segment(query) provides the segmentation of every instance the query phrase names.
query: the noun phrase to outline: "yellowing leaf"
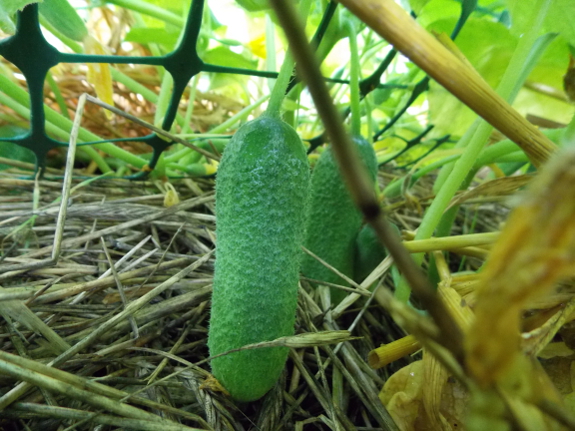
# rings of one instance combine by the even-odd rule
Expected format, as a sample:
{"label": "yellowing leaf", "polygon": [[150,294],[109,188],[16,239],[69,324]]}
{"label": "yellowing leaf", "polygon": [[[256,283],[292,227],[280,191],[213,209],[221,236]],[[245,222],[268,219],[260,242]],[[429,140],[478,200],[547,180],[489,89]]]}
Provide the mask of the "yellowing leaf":
{"label": "yellowing leaf", "polygon": [[206,175],[212,175],[216,173],[217,169],[217,165],[215,164],[204,164],[205,169],[206,171]]}
{"label": "yellowing leaf", "polygon": [[[520,347],[520,325],[522,313],[529,303],[551,290],[560,279],[573,275],[575,256],[575,150],[570,148],[550,160],[531,183],[522,201],[511,214],[481,273],[481,282],[476,291],[477,299],[475,310],[476,320],[468,336],[466,361],[469,370],[479,384],[484,387],[501,381],[522,354]],[[538,343],[537,350],[543,346]]]}
{"label": "yellowing leaf", "polygon": [[164,207],[170,207],[175,205],[179,203],[180,201],[179,196],[176,190],[172,184],[170,183],[166,183],[166,193],[164,196]]}
{"label": "yellowing leaf", "polygon": [[486,182],[470,190],[463,192],[453,199],[448,208],[461,204],[468,200],[481,196],[487,197],[502,196],[507,196],[517,191],[517,189],[525,185],[533,179],[533,175],[529,174],[500,178]]}
{"label": "yellowing leaf", "polygon": [[[104,102],[111,105],[114,105],[113,96],[113,85],[109,63],[87,63],[88,69],[87,79],[89,83],[93,85],[96,92],[97,97]],[[84,40],[85,49],[87,54],[102,55],[106,55],[107,54],[103,46],[95,39],[91,36],[87,36]],[[108,119],[112,119],[113,115],[109,110],[104,110],[105,114]]]}
{"label": "yellowing leaf", "polygon": [[449,431],[462,430],[465,411],[469,396],[467,392],[461,384],[447,374],[426,351],[423,360],[417,361],[403,368],[391,376],[385,384],[379,395],[380,400],[384,404],[400,430],[405,431],[435,431],[440,430]]}
{"label": "yellowing leaf", "polygon": [[262,34],[249,41],[247,45],[254,55],[263,59],[266,59],[267,51],[266,52],[265,34]]}
{"label": "yellowing leaf", "polygon": [[422,361],[417,361],[399,370],[388,379],[379,395],[380,400],[385,406],[399,428],[403,431],[415,430],[415,422],[422,412],[423,406],[421,400],[421,388],[423,380],[423,365]]}

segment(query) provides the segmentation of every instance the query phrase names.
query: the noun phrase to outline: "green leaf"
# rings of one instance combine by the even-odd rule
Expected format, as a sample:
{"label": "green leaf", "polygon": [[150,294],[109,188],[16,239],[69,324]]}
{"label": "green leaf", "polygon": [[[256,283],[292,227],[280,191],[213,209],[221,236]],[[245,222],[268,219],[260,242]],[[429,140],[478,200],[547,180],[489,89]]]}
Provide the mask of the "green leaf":
{"label": "green leaf", "polygon": [[271,8],[271,6],[268,0],[235,0],[239,5],[245,9],[251,12],[257,12],[267,10]]}
{"label": "green leaf", "polygon": [[0,0],[0,30],[8,34],[14,34],[16,30],[15,24],[13,19],[13,15],[19,10],[22,10],[25,6],[29,4],[41,2],[42,0],[33,1],[27,0]]}
{"label": "green leaf", "polygon": [[[470,62],[490,85],[495,88],[502,77],[517,43],[517,39],[511,35],[508,29],[501,24],[486,20],[471,18],[467,22],[456,40],[456,45]],[[474,113],[446,90],[435,82],[431,80],[429,95],[429,110],[430,122],[435,125],[434,136],[439,136],[449,133],[460,136],[467,130],[476,117]],[[456,18],[435,21],[428,29],[441,33],[449,33],[454,27]]]}
{"label": "green leaf", "polygon": [[533,82],[542,83],[554,87],[563,92],[563,76],[567,69],[569,61],[569,47],[567,42],[564,37],[559,36],[551,42],[541,57],[536,66],[529,76],[528,80]]}
{"label": "green leaf", "polygon": [[133,28],[126,34],[125,41],[138,43],[143,45],[151,43],[156,43],[164,45],[169,48],[173,48],[176,44],[179,36],[179,32],[170,32],[162,28]]}
{"label": "green leaf", "polygon": [[550,32],[559,32],[571,45],[575,45],[575,2],[572,0],[554,0],[547,14],[545,22],[545,29]]}
{"label": "green leaf", "polygon": [[[9,159],[31,163],[35,163],[36,159],[34,153],[30,150],[12,142],[1,141],[1,138],[12,138],[23,134],[28,131],[17,126],[8,125],[0,127],[0,154],[1,156]],[[11,166],[4,164],[0,164],[0,170],[9,169]]]}
{"label": "green leaf", "polygon": [[[563,76],[566,71],[569,59],[569,46],[565,38],[559,36],[551,42],[541,57],[536,66],[529,76],[529,81],[547,85],[554,88],[560,92],[563,92]],[[526,115],[527,113],[563,123],[569,123],[575,111],[575,107],[567,102],[558,100],[525,88],[524,87],[519,94],[514,106],[521,114]]]}
{"label": "green leaf", "polygon": [[88,34],[88,30],[85,23],[68,0],[44,0],[39,6],[39,13],[48,23],[62,34],[76,42],[80,42],[84,41]]}
{"label": "green leaf", "polygon": [[[575,45],[575,20],[572,18],[575,17],[575,2],[572,0],[552,0],[545,20],[544,27],[544,32],[556,32],[561,34],[571,45]],[[529,13],[532,11],[535,0],[507,0],[507,4],[511,17],[512,25],[511,29],[512,33],[518,35],[531,29],[526,28],[529,17]]]}
{"label": "green leaf", "polygon": [[561,123],[569,123],[575,112],[575,107],[567,103],[527,89],[522,87],[513,106],[520,114],[525,115],[529,114],[552,120]]}
{"label": "green leaf", "polygon": [[231,67],[249,69],[253,69],[257,67],[257,60],[250,60],[242,55],[232,51],[227,47],[223,46],[219,46],[206,52],[203,57],[203,61],[207,63]]}
{"label": "green leaf", "polygon": [[424,7],[431,0],[411,0],[409,1],[411,8],[416,15],[419,15]]}
{"label": "green leaf", "polygon": [[[432,0],[427,2],[421,10],[417,18],[418,21],[422,26],[426,27],[436,21],[452,18],[458,19],[461,13],[461,3],[453,0]],[[452,28],[444,32],[449,35],[455,26],[455,20],[454,22]]]}
{"label": "green leaf", "polygon": [[519,35],[530,29],[526,28],[529,22],[531,12],[535,3],[535,0],[506,0],[507,7],[511,17],[511,32],[515,35]]}

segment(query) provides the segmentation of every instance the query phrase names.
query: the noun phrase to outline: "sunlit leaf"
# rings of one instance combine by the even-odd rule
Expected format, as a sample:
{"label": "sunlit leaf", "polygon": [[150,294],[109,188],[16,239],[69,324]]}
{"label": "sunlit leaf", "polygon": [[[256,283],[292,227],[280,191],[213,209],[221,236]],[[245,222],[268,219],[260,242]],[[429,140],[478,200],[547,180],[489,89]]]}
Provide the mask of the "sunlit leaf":
{"label": "sunlit leaf", "polygon": [[268,0],[235,0],[239,5],[245,9],[251,12],[255,12],[267,10],[271,8],[271,6]]}
{"label": "sunlit leaf", "polygon": [[[470,18],[456,40],[456,45],[462,53],[492,87],[496,87],[505,71],[517,42],[506,27],[499,23],[478,19]],[[430,91],[428,96],[430,120],[435,126],[434,133],[441,135],[448,133],[461,136],[476,118],[476,114],[464,105],[441,86],[432,80],[430,84]],[[455,19],[435,21],[428,29],[441,33],[449,33],[455,24]]]}
{"label": "sunlit leaf", "polygon": [[461,12],[461,4],[451,0],[432,0],[426,2],[419,12],[417,19],[421,25],[426,26],[438,20],[442,20],[452,18],[454,19],[452,26],[446,33],[450,34],[455,27],[455,23]]}
{"label": "sunlit leaf", "polygon": [[[28,131],[16,126],[8,125],[0,126],[0,156],[13,160],[31,163],[35,163],[35,154],[30,150],[12,142],[2,141],[1,138],[11,138],[25,134]],[[10,166],[5,164],[0,164],[0,170],[10,168]]]}
{"label": "sunlit leaf", "polygon": [[[552,0],[548,10],[544,25],[544,31],[560,33],[570,44],[575,45],[575,23],[572,17],[575,16],[575,3],[571,0]],[[530,30],[527,26],[530,14],[533,9],[536,0],[507,0],[507,5],[511,15],[512,24],[511,31],[515,34],[519,35]]]}
{"label": "sunlit leaf", "polygon": [[170,49],[175,46],[179,36],[179,32],[170,32],[165,29],[155,28],[132,28],[126,35],[124,40],[128,42],[133,42],[143,44],[156,43],[164,45]]}
{"label": "sunlit leaf", "polygon": [[260,36],[256,37],[248,42],[247,45],[250,49],[254,55],[263,59],[266,59],[266,47],[265,34],[262,33]]}
{"label": "sunlit leaf", "polygon": [[[94,86],[97,95],[99,99],[108,104],[113,105],[113,83],[110,70],[110,63],[87,63],[88,71],[87,78],[88,82]],[[104,48],[97,40],[90,36],[89,36],[83,41],[87,54],[103,55],[107,54]],[[108,119],[112,118],[113,114],[109,111],[105,110],[105,114]]]}
{"label": "sunlit leaf", "polygon": [[409,3],[413,11],[416,15],[419,15],[424,6],[428,3],[429,3],[430,0],[410,0]]}
{"label": "sunlit leaf", "polygon": [[0,30],[8,34],[14,34],[16,29],[15,25],[15,21],[13,20],[13,16],[18,10],[22,10],[25,6],[29,4],[41,2],[42,0],[33,1],[27,0],[2,0],[0,3]]}
{"label": "sunlit leaf", "polygon": [[257,67],[257,60],[250,60],[244,56],[231,51],[228,47],[223,46],[219,46],[206,52],[203,57],[204,62],[212,64],[222,65],[224,66],[240,68],[253,69]]}

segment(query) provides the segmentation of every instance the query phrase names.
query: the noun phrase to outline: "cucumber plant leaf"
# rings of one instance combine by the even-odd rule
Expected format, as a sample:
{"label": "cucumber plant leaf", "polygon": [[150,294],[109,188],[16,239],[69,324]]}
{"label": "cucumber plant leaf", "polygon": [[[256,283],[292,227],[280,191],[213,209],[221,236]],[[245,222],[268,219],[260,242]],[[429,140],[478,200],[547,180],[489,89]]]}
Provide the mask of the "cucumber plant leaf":
{"label": "cucumber plant leaf", "polygon": [[8,34],[14,34],[16,30],[15,22],[13,18],[15,13],[19,10],[21,10],[27,5],[32,3],[36,3],[39,1],[19,0],[2,0],[0,3],[0,30]]}
{"label": "cucumber plant leaf", "polygon": [[[544,32],[556,32],[561,34],[571,45],[575,45],[575,23],[572,18],[575,14],[575,3],[571,0],[552,0],[546,16],[543,28]],[[519,35],[530,30],[527,26],[530,12],[534,6],[535,0],[507,0],[507,5],[511,18],[512,25],[511,28],[512,33]]]}
{"label": "cucumber plant leaf", "polygon": [[141,27],[139,28],[133,28],[126,34],[125,41],[138,43],[144,45],[151,43],[156,43],[164,45],[171,50],[176,45],[179,36],[179,32],[172,32],[162,28],[151,28]]}
{"label": "cucumber plant leaf", "polygon": [[[494,89],[503,75],[518,41],[503,24],[481,19],[470,18],[465,25],[455,41],[458,48],[474,67]],[[476,118],[474,113],[446,90],[435,82],[431,81],[428,99],[430,121],[435,125],[434,136],[442,136],[446,134],[461,136]],[[439,33],[450,33],[455,26],[456,18],[444,20],[438,20],[428,27],[429,30]]]}
{"label": "cucumber plant leaf", "polygon": [[[34,153],[30,150],[12,142],[2,141],[2,138],[11,138],[25,134],[28,130],[12,125],[0,126],[0,156],[13,160],[31,163],[35,163],[36,159]],[[8,169],[10,166],[0,163],[0,170]]]}
{"label": "cucumber plant leaf", "polygon": [[203,60],[207,63],[231,67],[247,69],[255,69],[257,66],[257,60],[251,60],[240,54],[231,51],[228,47],[223,46],[219,46],[206,52],[203,56]]}

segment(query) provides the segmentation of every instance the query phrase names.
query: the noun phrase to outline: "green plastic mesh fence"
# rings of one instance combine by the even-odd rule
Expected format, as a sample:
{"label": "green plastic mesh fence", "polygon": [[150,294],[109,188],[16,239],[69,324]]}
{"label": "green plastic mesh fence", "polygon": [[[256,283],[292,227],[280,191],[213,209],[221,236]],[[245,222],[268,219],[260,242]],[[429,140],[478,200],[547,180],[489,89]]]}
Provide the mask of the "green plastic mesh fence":
{"label": "green plastic mesh fence", "polygon": [[[174,51],[167,55],[158,57],[131,57],[74,54],[62,53],[52,46],[44,37],[40,29],[37,4],[30,4],[19,13],[16,34],[0,42],[0,55],[18,67],[27,81],[30,98],[30,130],[21,136],[3,140],[13,142],[32,150],[36,156],[38,169],[44,167],[48,151],[55,147],[68,145],[48,136],[46,132],[43,98],[44,81],[49,70],[60,63],[123,63],[162,66],[171,74],[174,82],[170,103],[165,114],[162,126],[163,130],[170,130],[176,116],[179,101],[190,79],[200,72],[218,72],[247,74],[255,76],[276,77],[276,73],[270,72],[232,68],[204,63],[198,56],[196,45],[200,31],[204,5],[204,0],[196,0],[192,3],[181,42]],[[129,138],[114,141],[142,141],[153,147],[153,156],[148,166],[154,169],[161,154],[171,143],[162,139],[154,133],[137,139]],[[85,142],[84,145],[94,144],[98,142]]]}

